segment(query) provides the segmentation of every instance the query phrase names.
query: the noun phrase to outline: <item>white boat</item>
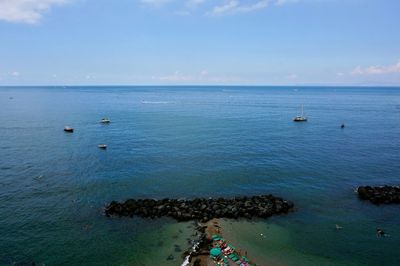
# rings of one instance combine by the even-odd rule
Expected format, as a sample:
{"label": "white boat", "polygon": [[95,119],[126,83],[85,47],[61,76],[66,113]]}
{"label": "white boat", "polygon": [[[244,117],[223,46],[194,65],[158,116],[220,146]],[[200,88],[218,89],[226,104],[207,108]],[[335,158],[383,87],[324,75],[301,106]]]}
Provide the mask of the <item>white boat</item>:
{"label": "white boat", "polygon": [[101,123],[106,124],[111,122],[109,118],[102,118],[100,122]]}
{"label": "white boat", "polygon": [[307,117],[304,116],[303,104],[302,107],[301,115],[299,115],[294,118],[293,119],[294,122],[305,122],[307,121]]}
{"label": "white boat", "polygon": [[98,148],[102,149],[106,149],[107,147],[107,145],[105,144],[100,144],[99,143]]}
{"label": "white boat", "polygon": [[74,129],[68,126],[65,126],[64,129],[64,131],[69,133],[73,133]]}

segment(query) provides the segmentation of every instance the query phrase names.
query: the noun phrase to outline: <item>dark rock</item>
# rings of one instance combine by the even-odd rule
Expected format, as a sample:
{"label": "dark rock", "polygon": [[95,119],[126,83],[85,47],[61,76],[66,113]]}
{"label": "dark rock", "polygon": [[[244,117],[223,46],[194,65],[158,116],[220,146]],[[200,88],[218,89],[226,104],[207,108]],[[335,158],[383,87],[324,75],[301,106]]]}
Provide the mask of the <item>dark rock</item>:
{"label": "dark rock", "polygon": [[[138,216],[146,218],[154,218],[164,216],[171,217],[179,221],[198,220],[196,221],[206,222],[214,218],[245,218],[250,219],[254,217],[266,218],[274,214],[284,214],[290,212],[294,207],[293,203],[271,195],[260,195],[262,196],[242,197],[238,197],[231,199],[217,198],[219,199],[211,199],[197,198],[192,200],[178,199],[180,200],[166,199],[159,200],[149,199],[129,199],[123,203],[113,201],[106,207],[105,212],[106,216],[114,215],[121,216],[130,216],[128,217]],[[372,200],[376,202],[386,202],[388,199],[375,195]],[[400,197],[390,194],[392,197],[388,198],[392,201],[400,199]],[[368,188],[365,193],[363,195],[368,192]]]}
{"label": "dark rock", "polygon": [[360,199],[364,200],[368,200],[373,203],[378,205],[381,204],[396,204],[400,203],[400,187],[398,186],[383,186],[377,187],[365,186],[361,186],[357,188],[357,192]]}

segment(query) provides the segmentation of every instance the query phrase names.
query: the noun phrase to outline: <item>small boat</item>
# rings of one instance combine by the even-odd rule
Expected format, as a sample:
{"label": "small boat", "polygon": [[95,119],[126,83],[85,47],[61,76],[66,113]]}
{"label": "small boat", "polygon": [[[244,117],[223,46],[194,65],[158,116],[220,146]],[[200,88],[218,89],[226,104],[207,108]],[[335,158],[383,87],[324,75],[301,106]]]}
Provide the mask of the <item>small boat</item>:
{"label": "small boat", "polygon": [[74,129],[68,126],[65,126],[64,129],[64,131],[69,133],[73,133]]}
{"label": "small boat", "polygon": [[342,129],[345,128],[345,124],[342,124],[341,127]]}
{"label": "small boat", "polygon": [[297,116],[294,118],[293,119],[294,122],[305,122],[307,121],[307,117],[304,116],[303,104],[302,107],[301,115]]}
{"label": "small boat", "polygon": [[107,149],[107,145],[105,144],[100,144],[99,143],[98,148],[103,149]]}
{"label": "small boat", "polygon": [[102,118],[100,122],[100,123],[107,124],[111,122],[109,118]]}

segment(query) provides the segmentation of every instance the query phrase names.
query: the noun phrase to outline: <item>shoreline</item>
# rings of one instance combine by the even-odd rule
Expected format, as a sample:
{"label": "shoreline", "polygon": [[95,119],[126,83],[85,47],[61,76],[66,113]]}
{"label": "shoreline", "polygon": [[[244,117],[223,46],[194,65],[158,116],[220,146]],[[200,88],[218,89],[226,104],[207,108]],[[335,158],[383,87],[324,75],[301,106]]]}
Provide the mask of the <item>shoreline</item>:
{"label": "shoreline", "polygon": [[193,240],[195,244],[187,251],[181,255],[184,260],[182,266],[240,265],[244,266],[253,265],[260,265],[255,263],[247,258],[247,250],[236,249],[234,245],[225,241],[221,234],[223,229],[220,225],[220,219],[224,218],[236,220],[243,218],[249,219],[256,218],[267,218],[274,215],[278,215],[287,214],[294,211],[294,204],[279,197],[276,197],[271,194],[264,194],[266,195],[237,197],[231,198],[213,198],[175,199],[165,198],[160,200],[150,199],[129,199],[124,202],[119,202],[113,201],[106,206],[105,213],[106,217],[117,216],[121,216],[149,218],[170,217],[180,222],[191,220],[197,222],[196,231],[197,240]]}

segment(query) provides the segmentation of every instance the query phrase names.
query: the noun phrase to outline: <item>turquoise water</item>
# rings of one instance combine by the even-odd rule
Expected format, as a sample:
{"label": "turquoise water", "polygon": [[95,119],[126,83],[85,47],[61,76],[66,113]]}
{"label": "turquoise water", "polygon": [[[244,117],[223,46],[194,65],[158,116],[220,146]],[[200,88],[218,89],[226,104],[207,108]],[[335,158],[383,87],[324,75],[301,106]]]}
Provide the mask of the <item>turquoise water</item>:
{"label": "turquoise water", "polygon": [[[181,261],[175,245],[183,249],[188,246],[187,240],[193,232],[190,223],[177,223],[169,219],[105,218],[102,209],[108,201],[130,198],[197,197],[247,195],[271,193],[293,200],[298,210],[290,215],[257,222],[256,229],[272,226],[282,233],[282,251],[277,247],[270,255],[285,264],[302,265],[340,264],[347,265],[397,265],[400,248],[400,206],[375,206],[358,200],[353,191],[360,184],[400,184],[400,88],[270,87],[34,87],[13,88],[1,87],[0,93],[0,265],[35,262],[51,265],[179,265]],[[261,257],[271,251],[271,242],[265,245],[254,238],[254,246]],[[293,123],[292,119],[299,111],[302,104],[309,119],[308,123]],[[379,239],[375,235],[375,227],[384,228],[392,237]],[[252,245],[252,237],[237,234],[236,241]],[[111,117],[111,125],[101,125],[99,121],[104,116]],[[73,135],[62,132],[65,125],[75,127]],[[99,143],[109,144],[106,151],[96,148]],[[338,233],[333,227],[338,223],[345,228]],[[171,253],[176,260],[166,261]],[[249,228],[255,225],[243,222]],[[347,128],[339,129],[343,122]]]}

